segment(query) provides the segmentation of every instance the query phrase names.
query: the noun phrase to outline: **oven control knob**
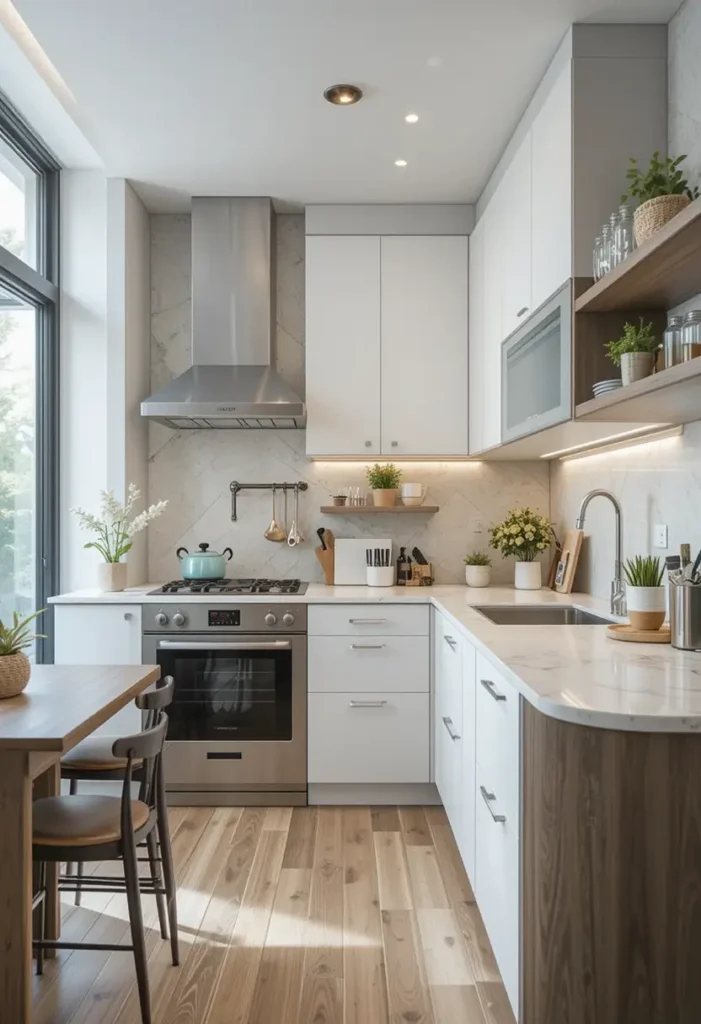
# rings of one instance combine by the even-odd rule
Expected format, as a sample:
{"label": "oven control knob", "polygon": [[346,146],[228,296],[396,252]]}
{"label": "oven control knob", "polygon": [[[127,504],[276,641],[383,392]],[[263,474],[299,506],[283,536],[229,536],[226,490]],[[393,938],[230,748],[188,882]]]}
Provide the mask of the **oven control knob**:
{"label": "oven control knob", "polygon": [[168,622],[168,618],[167,614],[160,610],[155,617],[156,624],[160,626],[165,626]]}
{"label": "oven control knob", "polygon": [[287,612],[283,616],[282,622],[286,626],[293,626],[295,619],[293,613]]}
{"label": "oven control knob", "polygon": [[267,626],[272,627],[277,624],[277,619],[276,615],[270,612],[265,615],[265,622]]}
{"label": "oven control knob", "polygon": [[186,623],[186,619],[183,613],[177,610],[173,616],[173,623],[177,626],[182,626]]}

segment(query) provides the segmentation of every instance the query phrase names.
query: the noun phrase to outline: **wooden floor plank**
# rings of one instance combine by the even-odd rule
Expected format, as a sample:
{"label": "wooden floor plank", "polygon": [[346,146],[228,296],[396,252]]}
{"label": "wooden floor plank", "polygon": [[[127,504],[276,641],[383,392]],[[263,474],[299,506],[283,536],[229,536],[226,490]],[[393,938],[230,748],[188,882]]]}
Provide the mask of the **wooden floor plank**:
{"label": "wooden floor plank", "polygon": [[383,807],[380,806],[372,808],[371,814],[372,818],[372,830],[386,832],[392,831],[401,832],[401,826],[398,807]]}
{"label": "wooden floor plank", "polygon": [[413,908],[413,901],[405,850],[400,832],[373,832],[378,875],[380,908],[384,910],[408,910]]}
{"label": "wooden floor plank", "polygon": [[343,1024],[343,1017],[342,982],[340,978],[324,977],[318,976],[306,976],[303,980],[301,1001],[299,1015],[299,1024]]}
{"label": "wooden floor plank", "polygon": [[465,942],[468,956],[475,981],[487,983],[501,982],[501,978],[481,915],[476,904],[464,902],[452,905]]}
{"label": "wooden floor plank", "polygon": [[305,975],[316,975],[339,978],[343,975],[343,825],[342,810],[331,807],[321,807],[318,812],[315,850],[312,873],[309,919],[310,924],[304,970]]}
{"label": "wooden floor plank", "polygon": [[505,990],[502,983],[478,983],[477,988],[486,1024],[515,1024],[515,1018]]}
{"label": "wooden floor plank", "polygon": [[445,889],[434,847],[422,846],[410,846],[405,849],[410,876],[414,907],[431,909],[448,909],[451,905]]}
{"label": "wooden floor plank", "polygon": [[436,826],[448,826],[449,824],[445,810],[442,805],[425,806],[424,809],[425,816],[431,830]]}
{"label": "wooden floor plank", "polygon": [[405,1024],[409,1020],[414,1024],[433,1024],[434,1020],[431,1001],[420,950],[414,913],[408,910],[382,910],[383,938],[385,952],[390,1024]]}
{"label": "wooden floor plank", "polygon": [[431,827],[437,857],[446,891],[452,902],[475,902],[475,897],[464,867],[451,829],[449,825]]}
{"label": "wooden floor plank", "polygon": [[308,869],[313,868],[317,819],[317,807],[297,807],[292,810],[291,820],[287,837],[287,842],[283,864],[283,868],[287,869],[291,868]]}
{"label": "wooden floor plank", "polygon": [[271,807],[267,809],[263,826],[264,830],[276,830],[288,832],[291,824],[292,811],[292,807]]}
{"label": "wooden floor plank", "polygon": [[418,806],[399,807],[400,824],[404,842],[406,846],[433,846],[433,839],[424,809]]}
{"label": "wooden floor plank", "polygon": [[461,933],[453,911],[442,909],[420,909],[416,911],[428,981],[431,986],[468,986],[474,984],[474,979]]}
{"label": "wooden floor plank", "polygon": [[485,1024],[484,1018],[476,986],[437,986],[431,988],[431,995],[437,1024]]}

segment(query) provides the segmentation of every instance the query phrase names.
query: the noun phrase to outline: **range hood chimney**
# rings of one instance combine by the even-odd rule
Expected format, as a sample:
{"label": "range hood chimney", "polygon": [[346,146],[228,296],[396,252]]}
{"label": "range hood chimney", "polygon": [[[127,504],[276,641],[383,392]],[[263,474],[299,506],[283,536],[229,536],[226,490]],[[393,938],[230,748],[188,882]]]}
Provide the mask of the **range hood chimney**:
{"label": "range hood chimney", "polygon": [[275,327],[272,258],[274,250],[272,201],[268,198],[205,198],[192,199],[192,367],[142,403],[140,414],[175,429],[275,429],[304,427],[306,418],[304,403],[274,369],[274,331]]}

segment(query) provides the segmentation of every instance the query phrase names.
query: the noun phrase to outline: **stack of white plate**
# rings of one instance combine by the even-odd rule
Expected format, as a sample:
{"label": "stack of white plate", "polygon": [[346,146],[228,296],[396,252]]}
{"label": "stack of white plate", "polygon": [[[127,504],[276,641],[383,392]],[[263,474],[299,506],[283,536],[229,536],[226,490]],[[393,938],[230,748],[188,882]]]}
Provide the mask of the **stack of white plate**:
{"label": "stack of white plate", "polygon": [[609,392],[616,390],[622,386],[622,380],[619,378],[600,382],[593,384],[593,389],[594,397],[598,397]]}

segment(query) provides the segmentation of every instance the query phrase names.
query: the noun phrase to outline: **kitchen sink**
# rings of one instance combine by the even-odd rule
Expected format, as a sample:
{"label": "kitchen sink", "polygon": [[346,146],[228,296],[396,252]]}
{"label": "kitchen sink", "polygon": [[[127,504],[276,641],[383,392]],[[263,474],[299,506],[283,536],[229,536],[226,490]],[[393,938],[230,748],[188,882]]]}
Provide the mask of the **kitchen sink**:
{"label": "kitchen sink", "polygon": [[546,606],[513,606],[495,605],[493,606],[473,606],[475,610],[494,624],[503,625],[577,625],[610,624],[613,620],[595,613],[571,606],[562,605]]}

